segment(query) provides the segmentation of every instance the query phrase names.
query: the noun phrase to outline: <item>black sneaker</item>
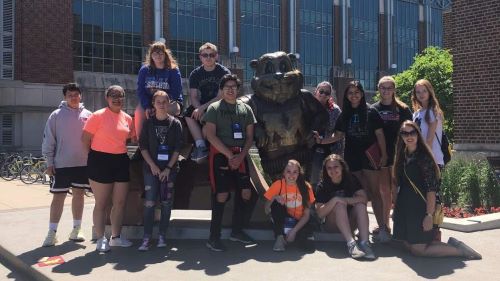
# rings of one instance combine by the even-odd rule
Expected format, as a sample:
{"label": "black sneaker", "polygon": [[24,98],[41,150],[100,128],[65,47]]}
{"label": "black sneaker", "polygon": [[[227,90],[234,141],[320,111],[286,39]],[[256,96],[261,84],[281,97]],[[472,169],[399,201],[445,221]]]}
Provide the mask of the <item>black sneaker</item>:
{"label": "black sneaker", "polygon": [[246,232],[240,231],[242,232],[231,233],[229,240],[237,242],[240,242],[244,244],[252,244],[250,245],[256,244],[255,240],[245,233]]}
{"label": "black sneaker", "polygon": [[224,244],[219,240],[221,239],[218,239],[214,240],[208,240],[206,244],[206,245],[209,249],[213,251],[220,252],[226,251],[226,248]]}

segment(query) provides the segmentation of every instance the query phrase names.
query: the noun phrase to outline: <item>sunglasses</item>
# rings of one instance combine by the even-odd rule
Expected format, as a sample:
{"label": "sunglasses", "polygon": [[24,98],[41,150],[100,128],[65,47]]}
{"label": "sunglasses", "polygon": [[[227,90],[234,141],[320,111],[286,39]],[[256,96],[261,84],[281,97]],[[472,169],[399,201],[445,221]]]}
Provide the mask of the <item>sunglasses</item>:
{"label": "sunglasses", "polygon": [[218,55],[214,53],[203,53],[199,55],[204,58],[210,58],[208,57],[213,58],[214,58]]}
{"label": "sunglasses", "polygon": [[317,91],[320,92],[318,93],[326,96],[330,96],[331,94],[331,92],[326,90],[321,89]]}
{"label": "sunglasses", "polygon": [[416,130],[413,130],[409,131],[400,131],[400,136],[403,137],[415,136],[417,135],[417,131]]}

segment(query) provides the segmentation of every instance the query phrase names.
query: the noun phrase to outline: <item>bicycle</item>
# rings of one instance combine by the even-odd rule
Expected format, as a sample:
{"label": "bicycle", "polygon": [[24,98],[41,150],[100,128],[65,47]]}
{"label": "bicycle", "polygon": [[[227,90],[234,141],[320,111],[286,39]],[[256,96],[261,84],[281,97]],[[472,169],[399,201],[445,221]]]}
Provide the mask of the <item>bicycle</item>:
{"label": "bicycle", "polygon": [[39,181],[43,184],[45,184],[48,182],[47,179],[46,168],[47,170],[47,162],[43,159],[45,158],[32,158],[33,164],[25,164],[20,173],[20,178],[23,183],[28,184],[32,184]]}
{"label": "bicycle", "polygon": [[17,154],[13,154],[6,159],[0,170],[0,177],[7,181],[11,181],[18,177],[18,176],[24,165],[24,160],[21,156]]}

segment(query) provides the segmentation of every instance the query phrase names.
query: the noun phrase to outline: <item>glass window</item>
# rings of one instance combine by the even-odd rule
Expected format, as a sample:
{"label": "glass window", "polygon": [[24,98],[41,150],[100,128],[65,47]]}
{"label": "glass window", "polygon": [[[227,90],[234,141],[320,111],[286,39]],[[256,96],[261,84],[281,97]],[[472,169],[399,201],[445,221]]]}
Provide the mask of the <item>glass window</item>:
{"label": "glass window", "polygon": [[375,90],[377,81],[376,80],[378,68],[378,39],[379,35],[378,24],[378,5],[379,5],[378,1],[351,0],[351,9],[352,17],[350,18],[351,24],[350,39],[352,66],[355,76],[354,78],[360,80],[366,90]]}
{"label": "glass window", "polygon": [[217,10],[217,5],[216,1],[201,0],[169,0],[169,21],[170,33],[169,44],[171,49],[179,64],[182,77],[188,77],[191,71],[201,63],[198,58],[198,48],[206,42],[217,43],[217,17],[215,13]]}
{"label": "glass window", "polygon": [[413,58],[418,52],[418,30],[419,10],[418,3],[414,3],[401,0],[397,0],[394,2],[393,39],[393,49],[395,54],[394,61],[397,65],[397,73],[406,70],[413,62]]}
{"label": "glass window", "polygon": [[244,73],[243,81],[248,81],[253,77],[254,71],[249,65],[251,60],[260,57],[263,53],[278,51],[280,48],[279,44],[280,28],[279,24],[280,10],[280,0],[259,0],[255,1],[245,0],[241,0],[240,4],[241,10],[241,30],[240,34],[241,38],[240,55],[244,63],[243,67]]}
{"label": "glass window", "polygon": [[323,67],[332,68],[331,54],[333,51],[333,44],[332,23],[332,5],[326,1],[314,0],[312,1],[301,1],[299,7],[300,19],[299,23],[300,33],[300,45],[298,49],[300,56],[300,61],[302,65],[302,71],[305,78],[305,85],[312,86],[316,86],[319,81],[329,80],[329,74],[324,74],[319,70]]}
{"label": "glass window", "polygon": [[[78,71],[87,71],[131,74],[137,73],[141,64],[142,56],[142,1],[134,0],[109,0],[105,1],[99,0],[73,0],[73,14],[74,22],[73,43],[74,69]],[[132,49],[139,49],[140,56],[133,56]]]}
{"label": "glass window", "polygon": [[431,19],[429,25],[430,32],[429,45],[434,46],[442,46],[443,44],[443,27],[442,23],[443,19],[443,13],[442,9],[433,7],[432,9],[431,7]]}

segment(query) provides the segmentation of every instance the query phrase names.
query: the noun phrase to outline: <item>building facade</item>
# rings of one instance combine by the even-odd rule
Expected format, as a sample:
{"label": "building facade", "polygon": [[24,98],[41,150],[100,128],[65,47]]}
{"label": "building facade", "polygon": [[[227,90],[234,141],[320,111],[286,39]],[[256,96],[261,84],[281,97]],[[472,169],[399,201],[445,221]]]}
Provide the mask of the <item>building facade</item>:
{"label": "building facade", "polygon": [[450,49],[453,56],[454,71],[452,76],[453,82],[454,104],[454,135],[455,141],[454,148],[460,151],[476,152],[480,151],[492,156],[500,156],[500,90],[500,2],[494,0],[476,1],[454,0],[451,10],[444,14],[445,34],[444,46]]}
{"label": "building facade", "polygon": [[413,57],[429,45],[443,46],[443,11],[451,5],[451,0],[76,0],[66,1],[60,0],[38,1],[0,0],[0,11],[2,15],[0,42],[0,150],[39,151],[44,124],[48,115],[61,101],[63,84],[72,81],[80,83],[84,90],[83,100],[87,108],[94,110],[104,106],[103,89],[112,84],[121,84],[127,91],[126,110],[131,113],[135,107],[136,74],[149,44],[162,37],[178,59],[186,93],[189,73],[199,64],[198,49],[204,42],[213,42],[219,47],[220,61],[245,81],[244,92],[249,92],[249,81],[254,74],[248,63],[266,52],[283,51],[297,54],[299,67],[305,76],[305,88],[312,88],[318,83],[325,80],[333,82],[339,101],[346,82],[354,78],[361,81],[369,93],[374,93],[378,77],[405,70],[412,62]]}

